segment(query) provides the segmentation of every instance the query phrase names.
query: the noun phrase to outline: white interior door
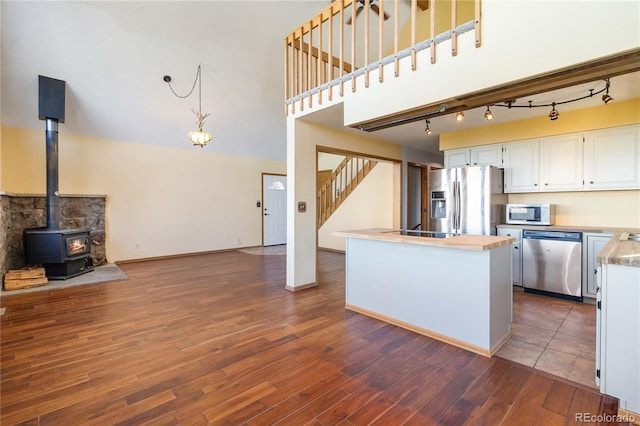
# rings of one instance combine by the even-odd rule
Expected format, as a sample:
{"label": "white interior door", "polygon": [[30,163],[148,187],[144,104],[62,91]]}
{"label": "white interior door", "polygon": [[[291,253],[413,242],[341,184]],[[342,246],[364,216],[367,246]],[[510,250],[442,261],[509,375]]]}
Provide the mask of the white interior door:
{"label": "white interior door", "polygon": [[286,243],[286,216],[287,182],[287,177],[278,175],[263,175],[263,246],[280,245]]}

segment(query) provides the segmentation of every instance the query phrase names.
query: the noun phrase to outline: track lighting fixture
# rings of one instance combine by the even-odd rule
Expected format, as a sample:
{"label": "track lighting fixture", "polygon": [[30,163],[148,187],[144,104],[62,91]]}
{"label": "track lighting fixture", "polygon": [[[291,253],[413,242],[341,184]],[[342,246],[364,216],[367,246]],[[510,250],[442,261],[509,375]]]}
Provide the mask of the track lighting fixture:
{"label": "track lighting fixture", "polygon": [[464,113],[462,111],[458,111],[456,114],[455,118],[458,122],[462,122],[464,119]]}
{"label": "track lighting fixture", "polygon": [[424,131],[427,135],[431,134],[432,132],[432,130],[430,128],[430,120],[428,119],[426,119],[426,127]]}
{"label": "track lighting fixture", "polygon": [[487,108],[484,114],[485,119],[488,120],[492,120],[494,117],[488,105]]}
{"label": "track lighting fixture", "polygon": [[553,121],[557,120],[559,117],[559,112],[555,109],[556,103],[552,103],[552,109],[548,117]]}
{"label": "track lighting fixture", "polygon": [[[610,81],[609,79],[604,79],[605,87],[600,90],[590,89],[587,95],[564,101],[536,105],[530,100],[524,105],[516,105],[516,100],[509,100],[501,103],[497,103],[490,105],[492,106],[510,108],[523,108],[552,107],[552,109],[548,116],[550,120],[554,121],[558,119],[560,114],[556,108],[557,105],[560,105],[574,102],[595,96],[603,92],[602,101],[606,104],[611,103],[614,99],[609,95]],[[491,114],[487,106],[487,112],[485,112],[485,118],[489,119],[486,114]]]}

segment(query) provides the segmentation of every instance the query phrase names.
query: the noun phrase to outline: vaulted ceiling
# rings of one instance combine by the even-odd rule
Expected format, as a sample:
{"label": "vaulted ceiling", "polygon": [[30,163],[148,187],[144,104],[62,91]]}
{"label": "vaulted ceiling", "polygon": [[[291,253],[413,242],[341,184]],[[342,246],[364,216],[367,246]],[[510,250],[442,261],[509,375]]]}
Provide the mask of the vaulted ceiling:
{"label": "vaulted ceiling", "polygon": [[[127,142],[193,149],[186,137],[187,132],[195,129],[195,116],[190,109],[197,108],[197,92],[185,100],[174,96],[163,79],[164,74],[172,76],[172,85],[178,94],[187,94],[193,85],[198,65],[202,65],[202,110],[210,114],[204,128],[213,134],[214,140],[205,150],[229,154],[282,160],[286,160],[286,122],[283,103],[283,42],[286,35],[330,3],[323,0],[263,1],[128,2],[0,1],[2,49],[1,86],[2,125],[43,130],[43,124],[37,117],[37,75],[43,75],[67,81],[67,120],[60,128],[60,134],[68,133]],[[487,124],[482,117],[481,94],[477,95],[463,125],[456,124],[447,116],[432,118],[433,135],[424,136],[424,120],[366,134],[429,152],[438,152],[438,133]],[[592,81],[581,81],[555,92],[538,94],[550,88],[521,92],[521,100],[557,100],[575,96],[602,85],[602,80],[595,77]],[[618,100],[640,97],[639,77],[636,72],[611,78],[611,94]],[[496,112],[495,123],[549,113],[544,108]],[[312,120],[335,127],[343,127],[340,109],[318,113]],[[570,104],[566,108],[582,108],[602,102],[596,99]]]}

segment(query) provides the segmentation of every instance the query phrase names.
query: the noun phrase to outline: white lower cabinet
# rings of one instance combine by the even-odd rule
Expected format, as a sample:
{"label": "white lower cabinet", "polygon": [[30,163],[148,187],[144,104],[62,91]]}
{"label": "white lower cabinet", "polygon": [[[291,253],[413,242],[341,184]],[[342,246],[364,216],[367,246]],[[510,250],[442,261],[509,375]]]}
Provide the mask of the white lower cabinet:
{"label": "white lower cabinet", "polygon": [[516,228],[497,228],[497,236],[506,236],[513,237],[517,240],[512,245],[512,284],[520,286],[522,285],[522,229]]}
{"label": "white lower cabinet", "polygon": [[601,266],[601,291],[599,307],[599,332],[596,367],[600,369],[600,392],[618,398],[620,408],[635,413],[640,413],[640,267],[626,266],[614,264],[606,264]]}
{"label": "white lower cabinet", "polygon": [[583,259],[583,273],[582,282],[583,280],[582,291],[583,297],[596,298],[598,286],[596,280],[598,263],[597,258],[598,254],[604,247],[611,238],[612,234],[594,233],[589,233],[585,232],[583,235],[583,245],[582,249]]}

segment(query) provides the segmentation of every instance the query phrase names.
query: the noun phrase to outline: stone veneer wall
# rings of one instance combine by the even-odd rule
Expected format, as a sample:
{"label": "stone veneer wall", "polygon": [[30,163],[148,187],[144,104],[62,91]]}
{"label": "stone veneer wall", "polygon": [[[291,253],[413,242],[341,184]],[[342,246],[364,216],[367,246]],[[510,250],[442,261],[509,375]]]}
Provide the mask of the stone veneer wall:
{"label": "stone veneer wall", "polygon": [[[46,227],[46,197],[35,195],[22,195],[0,194],[0,271],[3,275],[8,270],[21,268],[25,266],[23,243],[23,230],[27,228]],[[81,196],[69,196],[61,195],[60,200],[61,229],[89,228],[91,239],[91,256],[94,266],[98,266],[107,262],[105,243],[105,218],[106,196],[97,195]]]}

